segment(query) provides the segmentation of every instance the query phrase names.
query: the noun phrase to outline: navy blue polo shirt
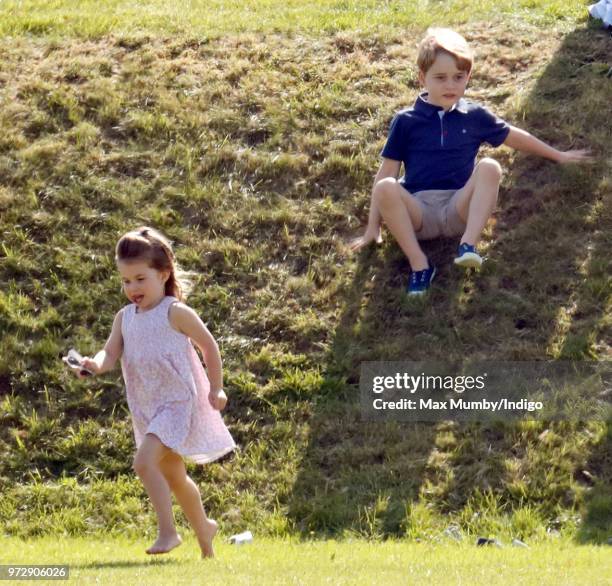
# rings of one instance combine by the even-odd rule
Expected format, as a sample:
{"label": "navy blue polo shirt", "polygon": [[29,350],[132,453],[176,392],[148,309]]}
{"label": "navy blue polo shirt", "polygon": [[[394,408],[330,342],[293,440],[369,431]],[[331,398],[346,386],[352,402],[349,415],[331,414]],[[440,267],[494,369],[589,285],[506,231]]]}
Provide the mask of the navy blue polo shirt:
{"label": "navy blue polo shirt", "polygon": [[427,93],[417,97],[414,107],[400,111],[393,119],[386,144],[380,156],[403,162],[405,175],[399,181],[411,193],[429,189],[459,189],[464,186],[473,172],[476,156],[482,143],[488,143],[496,148],[504,142],[510,130],[510,126],[483,106],[462,98],[451,110],[445,112],[441,107],[433,105],[425,101]]}

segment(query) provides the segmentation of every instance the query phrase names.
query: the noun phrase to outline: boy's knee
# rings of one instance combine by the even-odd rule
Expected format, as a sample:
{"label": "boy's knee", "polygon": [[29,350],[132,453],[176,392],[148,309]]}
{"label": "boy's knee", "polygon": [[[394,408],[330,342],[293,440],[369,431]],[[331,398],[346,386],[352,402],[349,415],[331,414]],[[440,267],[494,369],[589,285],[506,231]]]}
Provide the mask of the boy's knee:
{"label": "boy's knee", "polygon": [[374,188],[374,194],[378,199],[380,203],[384,203],[394,198],[398,197],[399,193],[397,180],[391,177],[386,177],[377,182]]}
{"label": "boy's knee", "polygon": [[478,166],[480,171],[488,174],[498,180],[500,180],[502,176],[503,172],[501,165],[495,160],[487,157],[481,160]]}

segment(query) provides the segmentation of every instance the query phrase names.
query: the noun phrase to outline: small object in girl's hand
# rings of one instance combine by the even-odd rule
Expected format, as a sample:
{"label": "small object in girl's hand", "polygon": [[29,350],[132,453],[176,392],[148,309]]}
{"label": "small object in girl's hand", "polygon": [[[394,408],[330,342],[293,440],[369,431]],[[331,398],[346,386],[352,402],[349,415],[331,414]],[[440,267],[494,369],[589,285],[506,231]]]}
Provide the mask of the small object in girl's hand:
{"label": "small object in girl's hand", "polygon": [[[69,367],[74,369],[80,367],[84,359],[75,349],[70,349],[67,356],[64,356],[62,359]],[[80,368],[79,372],[81,376],[91,376],[94,374],[91,370],[84,368]]]}

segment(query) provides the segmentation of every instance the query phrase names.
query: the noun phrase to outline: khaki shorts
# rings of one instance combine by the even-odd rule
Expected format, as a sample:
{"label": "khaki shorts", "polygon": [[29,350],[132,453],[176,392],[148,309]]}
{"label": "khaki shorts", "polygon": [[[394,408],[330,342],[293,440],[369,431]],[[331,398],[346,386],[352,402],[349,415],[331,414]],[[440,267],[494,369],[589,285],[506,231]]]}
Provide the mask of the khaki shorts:
{"label": "khaki shorts", "polygon": [[415,232],[417,239],[422,240],[427,240],[442,237],[454,237],[462,235],[466,228],[466,224],[460,216],[457,210],[456,201],[460,190],[425,190],[412,194],[422,207],[423,217],[421,229]]}

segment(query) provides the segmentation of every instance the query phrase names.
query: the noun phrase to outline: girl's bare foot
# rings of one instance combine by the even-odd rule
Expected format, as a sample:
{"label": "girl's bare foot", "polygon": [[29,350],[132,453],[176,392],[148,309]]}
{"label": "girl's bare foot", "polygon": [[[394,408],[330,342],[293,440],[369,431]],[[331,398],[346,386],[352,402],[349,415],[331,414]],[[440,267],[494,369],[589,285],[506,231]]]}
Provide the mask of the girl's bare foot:
{"label": "girl's bare foot", "polygon": [[151,547],[146,550],[146,553],[151,555],[167,553],[182,543],[182,539],[177,533],[167,536],[158,536],[157,540]]}
{"label": "girl's bare foot", "polygon": [[379,245],[382,241],[382,236],[380,226],[377,231],[372,233],[367,231],[361,236],[352,240],[349,244],[350,250],[354,252],[375,241]]}
{"label": "girl's bare foot", "polygon": [[211,519],[206,519],[206,528],[204,533],[201,538],[200,543],[202,554],[202,558],[210,558],[214,557],[213,543],[212,543],[216,533],[218,530],[218,526],[217,522]]}

